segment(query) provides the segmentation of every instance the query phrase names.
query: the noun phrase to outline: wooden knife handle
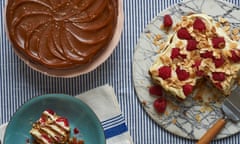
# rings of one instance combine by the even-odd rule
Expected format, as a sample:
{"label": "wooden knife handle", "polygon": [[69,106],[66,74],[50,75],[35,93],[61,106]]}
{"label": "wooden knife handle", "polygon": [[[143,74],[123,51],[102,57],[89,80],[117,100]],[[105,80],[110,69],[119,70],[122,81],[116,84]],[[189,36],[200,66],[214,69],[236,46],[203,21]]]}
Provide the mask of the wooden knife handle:
{"label": "wooden knife handle", "polygon": [[211,140],[215,138],[215,137],[221,130],[225,125],[226,123],[226,119],[222,118],[218,120],[205,134],[201,137],[197,143],[198,144],[208,144],[212,141]]}

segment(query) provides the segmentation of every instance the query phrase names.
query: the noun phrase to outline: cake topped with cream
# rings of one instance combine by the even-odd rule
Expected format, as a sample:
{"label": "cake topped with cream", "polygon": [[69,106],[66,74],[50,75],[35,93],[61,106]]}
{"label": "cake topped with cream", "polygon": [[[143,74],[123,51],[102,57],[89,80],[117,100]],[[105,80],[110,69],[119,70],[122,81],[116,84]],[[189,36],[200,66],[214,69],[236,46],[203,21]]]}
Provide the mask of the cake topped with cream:
{"label": "cake topped with cream", "polygon": [[193,92],[194,88],[199,80],[207,79],[211,83],[225,95],[229,95],[231,91],[231,88],[236,80],[238,72],[240,68],[240,54],[239,43],[231,38],[218,22],[214,21],[211,17],[205,14],[190,14],[192,15],[183,16],[180,22],[178,23],[172,28],[173,32],[165,42],[164,50],[158,54],[156,59],[149,69],[149,72],[153,81],[178,98],[184,99]]}
{"label": "cake topped with cream", "polygon": [[67,118],[59,116],[52,110],[45,110],[42,114],[40,118],[34,123],[32,129],[30,130],[30,134],[33,136],[36,143],[41,144],[66,144],[70,139],[70,128],[69,123]]}

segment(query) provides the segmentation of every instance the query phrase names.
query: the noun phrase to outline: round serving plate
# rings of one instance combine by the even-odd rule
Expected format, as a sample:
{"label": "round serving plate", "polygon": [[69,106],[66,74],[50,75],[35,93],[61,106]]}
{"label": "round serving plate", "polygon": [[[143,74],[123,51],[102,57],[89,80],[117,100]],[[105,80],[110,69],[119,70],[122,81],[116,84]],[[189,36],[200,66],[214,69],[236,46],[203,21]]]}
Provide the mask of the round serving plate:
{"label": "round serving plate", "polygon": [[[71,132],[70,137],[75,137],[80,140],[80,139],[84,140],[84,143],[94,144],[95,143],[102,144],[106,143],[104,132],[100,122],[95,113],[91,110],[89,106],[83,102],[81,100],[71,96],[63,94],[48,94],[46,95],[38,96],[31,99],[21,106],[13,116],[8,124],[4,135],[4,139],[3,144],[16,144],[17,139],[17,143],[21,143],[23,144],[27,141],[32,141],[32,138],[29,132],[31,129],[34,122],[38,120],[44,110],[49,109],[55,111],[59,115],[67,118],[70,124]],[[77,128],[79,130],[79,134],[74,134],[74,128]]]}

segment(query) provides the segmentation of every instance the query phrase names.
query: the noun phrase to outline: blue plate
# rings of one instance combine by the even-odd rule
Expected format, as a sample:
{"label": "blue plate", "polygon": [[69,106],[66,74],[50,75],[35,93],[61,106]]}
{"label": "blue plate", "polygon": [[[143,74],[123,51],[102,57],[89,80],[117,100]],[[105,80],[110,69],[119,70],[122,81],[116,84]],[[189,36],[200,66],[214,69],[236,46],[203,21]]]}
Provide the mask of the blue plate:
{"label": "blue plate", "polygon": [[[20,107],[18,111],[14,115],[11,119],[6,129],[4,137],[4,144],[14,144],[18,143],[21,144],[25,144],[27,140],[32,140],[31,136],[29,132],[32,126],[32,123],[38,120],[44,110],[49,109],[54,110],[57,114],[68,118],[70,124],[71,130],[71,136],[75,136],[79,138],[79,139],[83,139],[86,144],[105,144],[106,142],[103,129],[99,120],[96,115],[85,103],[78,99],[68,95],[60,94],[47,94],[49,95],[38,96],[30,100]],[[76,128],[80,131],[77,135],[73,131],[74,128]]]}

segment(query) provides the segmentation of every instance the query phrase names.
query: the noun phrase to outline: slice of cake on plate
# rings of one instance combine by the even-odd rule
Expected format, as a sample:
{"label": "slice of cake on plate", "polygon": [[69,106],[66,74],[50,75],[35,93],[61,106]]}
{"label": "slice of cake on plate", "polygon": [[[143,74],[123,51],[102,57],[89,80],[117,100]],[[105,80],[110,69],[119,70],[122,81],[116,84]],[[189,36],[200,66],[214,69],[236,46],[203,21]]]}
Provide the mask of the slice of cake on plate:
{"label": "slice of cake on plate", "polygon": [[30,129],[30,134],[32,135],[34,139],[37,144],[65,144],[69,142],[70,136],[70,128],[69,123],[67,118],[59,116],[53,111],[51,110],[45,110],[42,114],[40,118],[34,123],[31,130]]}
{"label": "slice of cake on plate", "polygon": [[218,22],[214,21],[210,16],[203,14],[192,14],[187,16],[183,16],[180,22],[173,27],[173,33],[169,37],[165,43],[164,50],[157,55],[156,59],[149,69],[149,73],[154,83],[159,85],[173,95],[179,98],[184,99],[193,92],[194,88],[199,80],[205,79],[211,83],[225,95],[229,95],[232,87],[237,77],[240,66],[240,54],[239,43],[231,39],[227,33]]}

